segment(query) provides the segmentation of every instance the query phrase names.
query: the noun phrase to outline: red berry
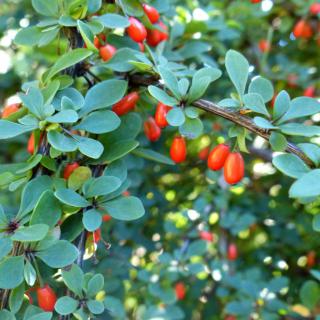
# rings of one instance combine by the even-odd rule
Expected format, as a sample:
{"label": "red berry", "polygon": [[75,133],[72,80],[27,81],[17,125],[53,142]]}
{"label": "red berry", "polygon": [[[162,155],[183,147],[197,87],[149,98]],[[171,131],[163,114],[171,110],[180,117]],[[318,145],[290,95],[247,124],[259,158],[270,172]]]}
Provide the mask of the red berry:
{"label": "red berry", "polygon": [[168,35],[168,28],[161,20],[159,23],[160,28],[164,31],[160,32],[161,36],[161,41],[163,41],[168,40],[169,36]]}
{"label": "red berry", "polygon": [[37,294],[38,304],[41,309],[47,312],[52,312],[54,309],[55,304],[57,300],[56,294],[48,284],[47,283],[44,287],[40,288],[37,289]]}
{"label": "red berry", "polygon": [[147,35],[147,31],[145,27],[140,21],[133,17],[130,17],[129,19],[130,25],[127,29],[127,32],[131,39],[135,41],[136,42],[142,42],[146,39]]}
{"label": "red berry", "polygon": [[209,169],[214,170],[219,170],[223,167],[228,156],[230,152],[230,150],[229,146],[224,144],[219,144],[221,145],[216,146],[209,154],[207,162]]}
{"label": "red berry", "polygon": [[172,160],[177,163],[181,163],[181,162],[185,161],[187,153],[186,143],[184,138],[180,136],[179,137],[175,137],[172,143],[170,150],[170,155]]}
{"label": "red berry", "polygon": [[141,42],[139,43],[138,44],[141,52],[144,52],[145,51],[145,47],[143,43]]}
{"label": "red berry", "polygon": [[260,51],[264,53],[264,52],[268,52],[270,51],[270,47],[271,47],[269,42],[265,39],[261,39],[259,42],[259,47]]}
{"label": "red berry", "polygon": [[198,158],[203,161],[206,161],[208,158],[210,150],[210,149],[209,145],[208,147],[206,147],[200,150],[198,154]]}
{"label": "red berry", "polygon": [[235,153],[230,153],[227,157],[225,161],[224,168],[224,177],[226,182],[230,184],[235,184],[241,181],[244,176],[244,161],[242,155],[238,152],[233,152]]}
{"label": "red berry", "polygon": [[312,27],[311,26],[308,22],[308,21],[301,19],[295,25],[293,31],[294,36],[297,38],[304,38],[308,39],[308,38],[312,37],[313,33]]}
{"label": "red berry", "polygon": [[111,220],[112,218],[110,215],[106,214],[104,214],[102,218],[103,222],[107,222]]}
{"label": "red berry", "polygon": [[310,6],[309,10],[311,14],[316,15],[320,13],[320,3],[314,3]]}
{"label": "red berry", "polygon": [[304,91],[303,95],[307,97],[315,97],[315,88],[314,86],[311,86],[307,87]]}
{"label": "red berry", "polygon": [[160,128],[153,117],[149,117],[144,123],[144,131],[146,136],[151,142],[155,142],[156,141],[160,138],[161,134],[161,130]]}
{"label": "red berry", "polygon": [[74,171],[79,167],[79,164],[76,162],[68,164],[67,164],[64,170],[63,174],[63,178],[67,180],[73,172]]}
{"label": "red berry", "polygon": [[316,261],[316,252],[314,251],[310,251],[307,255],[307,266],[308,268],[312,268],[315,265]]}
{"label": "red berry", "polygon": [[139,95],[138,92],[132,92],[123,98],[112,107],[112,111],[116,113],[118,116],[123,115],[134,109],[134,108],[136,104],[139,99]]}
{"label": "red berry", "polygon": [[130,191],[127,190],[123,192],[122,195],[126,197],[130,196],[131,195]]}
{"label": "red berry", "polygon": [[200,230],[199,235],[201,239],[206,241],[211,242],[214,240],[214,236],[211,232],[207,231],[201,231]]}
{"label": "red berry", "polygon": [[93,232],[93,240],[95,244],[99,243],[101,239],[101,230],[100,228],[96,230]]}
{"label": "red berry", "polygon": [[106,39],[106,35],[105,34],[101,34],[99,35],[94,37],[94,44],[97,49],[98,49],[105,43]]}
{"label": "red berry", "polygon": [[168,106],[160,102],[159,102],[156,109],[155,114],[155,120],[157,124],[160,128],[163,128],[169,125],[168,124],[166,117],[167,113],[173,108],[170,106]]}
{"label": "red berry", "polygon": [[115,47],[109,44],[103,45],[105,46],[100,47],[99,51],[100,57],[101,57],[103,61],[107,61],[111,59],[116,52],[118,50]]}
{"label": "red berry", "polygon": [[255,3],[259,3],[263,0],[251,0],[251,3],[257,4]]}
{"label": "red berry", "polygon": [[[34,133],[31,133],[31,134],[28,141],[27,148],[28,153],[32,154],[30,155],[34,154],[35,148],[35,137]],[[42,134],[40,134],[39,144],[40,143],[41,143],[42,138]]]}
{"label": "red berry", "polygon": [[236,244],[232,243],[230,243],[228,247],[227,256],[228,260],[232,261],[236,260],[238,256],[238,252]]}
{"label": "red berry", "polygon": [[182,300],[184,299],[186,294],[186,290],[185,285],[181,282],[177,282],[179,283],[176,283],[175,287],[175,291],[177,300]]}
{"label": "red berry", "polygon": [[12,114],[18,111],[20,107],[21,104],[19,103],[16,103],[12,104],[5,106],[2,112],[2,117],[3,119],[8,117]]}
{"label": "red berry", "polygon": [[147,32],[147,40],[146,40],[149,46],[156,47],[162,40],[161,31],[160,31],[156,29],[148,29]]}
{"label": "red berry", "polygon": [[155,23],[159,20],[160,16],[160,15],[156,8],[153,7],[147,4],[143,4],[143,8],[145,13],[148,17],[151,23]]}

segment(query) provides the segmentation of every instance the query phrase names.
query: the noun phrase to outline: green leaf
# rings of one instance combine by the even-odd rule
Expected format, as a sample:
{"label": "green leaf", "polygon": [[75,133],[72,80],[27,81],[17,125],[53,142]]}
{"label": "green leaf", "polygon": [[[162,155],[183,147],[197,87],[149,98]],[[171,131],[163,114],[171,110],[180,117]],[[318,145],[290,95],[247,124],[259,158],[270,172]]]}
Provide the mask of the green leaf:
{"label": "green leaf", "polygon": [[248,90],[249,93],[256,93],[262,96],[264,102],[267,102],[271,100],[274,95],[274,91],[272,83],[268,80],[260,76],[258,76],[253,79],[250,84]]}
{"label": "green leaf", "polygon": [[113,297],[108,295],[105,299],[104,301],[104,305],[107,310],[114,316],[125,318],[125,310],[123,305],[120,299]]}
{"label": "green leaf", "polygon": [[309,158],[317,165],[320,163],[320,147],[314,144],[310,143],[302,143],[298,144],[298,146],[307,156]]}
{"label": "green leaf", "polygon": [[282,117],[288,110],[290,107],[290,97],[288,93],[286,91],[282,90],[276,97],[274,104],[273,113],[273,117],[274,119],[278,119]]}
{"label": "green leaf", "polygon": [[47,45],[55,39],[58,35],[60,31],[60,30],[59,26],[54,27],[56,28],[45,30],[43,30],[43,32],[42,36],[39,41],[38,44],[39,47],[43,47]]}
{"label": "green leaf", "polygon": [[126,180],[128,172],[126,163],[125,162],[123,159],[119,159],[119,160],[113,162],[107,166],[106,167],[103,174],[106,176],[111,176],[119,178],[122,183]]}
{"label": "green leaf", "polygon": [[76,247],[67,241],[63,240],[58,240],[53,245],[48,248],[36,252],[36,256],[40,258],[44,263],[53,268],[62,268],[73,263],[77,258],[79,253]]}
{"label": "green leaf", "polygon": [[129,16],[141,17],[144,14],[142,6],[139,0],[122,0],[120,3],[121,9],[122,7],[123,12]]}
{"label": "green leaf", "polygon": [[108,163],[110,163],[121,158],[135,149],[139,146],[139,143],[135,140],[120,140],[107,146],[102,157],[103,161],[105,161]]}
{"label": "green leaf", "polygon": [[84,280],[84,276],[82,271],[80,267],[78,265],[74,264],[73,264],[70,270],[62,270],[62,276],[65,283],[68,288],[73,292],[80,297],[82,297],[83,293],[82,292],[82,288]]}
{"label": "green leaf", "polygon": [[289,123],[280,126],[281,131],[285,134],[290,135],[307,137],[311,137],[320,135],[320,127],[318,126],[311,126],[298,123]]}
{"label": "green leaf", "polygon": [[28,108],[30,112],[40,119],[44,119],[44,100],[43,96],[41,92],[38,88],[31,87],[28,91],[27,94],[19,94],[20,99],[21,99],[23,104]]}
{"label": "green leaf", "polygon": [[185,97],[188,91],[190,84],[188,79],[186,78],[182,78],[182,79],[178,81],[179,91],[181,96],[184,97]]}
{"label": "green leaf", "polygon": [[279,170],[285,174],[293,178],[297,179],[301,177],[305,174],[309,172],[310,172],[310,170],[306,164],[297,156],[292,154],[282,154],[273,158],[273,165]]}
{"label": "green leaf", "polygon": [[179,126],[183,125],[186,120],[183,110],[179,107],[175,107],[177,108],[173,108],[167,113],[166,118],[168,122],[171,126]]}
{"label": "green leaf", "polygon": [[0,288],[3,289],[11,289],[15,288],[21,284],[23,280],[24,256],[16,256],[14,257],[7,257],[2,261],[0,263]]}
{"label": "green leaf", "polygon": [[254,119],[253,120],[255,124],[261,128],[266,129],[277,129],[277,127],[276,127],[268,120],[264,118],[260,117],[254,117]]}
{"label": "green leaf", "polygon": [[42,224],[34,224],[36,225],[28,226],[22,226],[17,229],[11,237],[12,241],[29,242],[35,242],[44,239],[47,234],[49,230],[49,229],[48,225]]}
{"label": "green leaf", "polygon": [[201,240],[197,240],[195,241],[194,241],[190,244],[186,253],[186,258],[190,258],[193,256],[200,256],[204,255],[207,250],[207,244],[205,241]]}
{"label": "green leaf", "polygon": [[153,161],[168,165],[175,165],[175,164],[170,158],[159,153],[155,151],[150,149],[138,148],[134,150],[133,149],[132,153],[137,156],[140,157]]}
{"label": "green leaf", "polygon": [[55,311],[61,315],[67,315],[72,313],[77,309],[79,302],[76,300],[68,296],[65,296],[58,299],[55,305]]}
{"label": "green leaf", "polygon": [[113,112],[108,110],[104,110],[106,111],[99,111],[90,113],[87,117],[84,118],[80,124],[74,127],[74,129],[77,129],[84,130],[90,133],[98,134],[107,133],[113,131],[119,127],[121,122],[120,118]]}
{"label": "green leaf", "polygon": [[102,207],[105,208],[108,213],[109,214],[114,218],[119,220],[128,221],[135,220],[140,218],[144,215],[145,211],[140,199],[133,197],[129,196],[131,197],[122,197],[102,204]]}
{"label": "green leaf", "polygon": [[284,135],[281,134],[277,132],[272,132],[269,139],[270,144],[272,148],[272,150],[280,152],[285,151],[287,147],[288,143]]}
{"label": "green leaf", "polygon": [[293,99],[290,104],[290,108],[289,109],[279,121],[279,123],[282,123],[289,120],[295,119],[312,115],[320,112],[320,102],[319,102],[315,99],[308,97],[300,97]]}
{"label": "green leaf", "polygon": [[35,10],[40,14],[46,16],[58,16],[59,11],[58,2],[57,0],[49,0],[51,1],[43,0],[32,0],[32,5]]}
{"label": "green leaf", "polygon": [[112,57],[112,58],[102,65],[107,69],[110,69],[116,72],[128,72],[134,69],[134,64],[133,66],[132,61],[136,61],[137,59],[136,54],[137,56],[137,51],[133,50],[129,48],[122,48],[118,50],[117,50],[115,54]]}
{"label": "green leaf", "polygon": [[77,144],[80,152],[90,158],[97,159],[102,155],[104,148],[102,144],[98,141],[90,138],[77,136],[78,141]]}
{"label": "green leaf", "polygon": [[63,189],[59,189],[55,192],[55,196],[63,203],[74,207],[80,207],[78,208],[87,207],[91,204],[88,201],[73,190],[65,188],[61,188]]}
{"label": "green leaf", "polygon": [[233,50],[229,50],[226,55],[225,62],[226,67],[228,74],[236,89],[241,98],[242,97],[245,91],[246,85],[248,79],[249,69],[249,64],[247,60],[243,55],[238,52]]}
{"label": "green leaf", "polygon": [[97,17],[97,20],[101,22],[106,28],[125,28],[129,26],[130,24],[128,18],[125,17],[117,14],[108,13],[110,14],[105,14]]}
{"label": "green leaf", "polygon": [[313,217],[312,226],[314,231],[320,232],[320,215],[318,214]]}
{"label": "green leaf", "polygon": [[96,230],[101,227],[102,221],[102,217],[101,212],[95,209],[91,209],[89,210],[84,212],[83,215],[82,221],[85,228],[87,230],[90,232],[92,232]]}
{"label": "green leaf", "polygon": [[52,181],[50,177],[48,176],[40,176],[33,179],[29,182],[26,185],[22,193],[22,197],[20,209],[17,217],[21,217],[33,210],[42,194],[46,191],[51,189],[52,187]]}
{"label": "green leaf", "polygon": [[92,111],[105,108],[110,106],[114,104],[120,100],[124,95],[127,89],[127,82],[123,80],[106,80],[97,84],[88,90],[85,99],[85,104],[81,111],[81,115],[86,114]]}
{"label": "green leaf", "polygon": [[37,276],[36,271],[32,265],[28,260],[26,260],[24,268],[24,278],[26,282],[29,286],[33,286],[35,283],[37,279]]}
{"label": "green leaf", "polygon": [[293,184],[289,190],[289,196],[292,198],[297,198],[314,197],[320,195],[320,169],[316,169],[307,173],[301,177],[296,181]]}
{"label": "green leaf", "polygon": [[10,310],[14,313],[17,313],[20,309],[22,305],[25,291],[25,286],[23,282],[20,285],[11,291],[9,299],[9,306]]}
{"label": "green leaf", "polygon": [[68,188],[75,190],[76,190],[80,189],[85,182],[89,179],[90,179],[92,174],[90,168],[82,166],[80,166],[75,170],[73,171],[68,180]]}
{"label": "green leaf", "polygon": [[91,55],[93,53],[89,50],[81,48],[77,48],[61,56],[49,70],[49,71],[47,75],[44,80],[47,82],[58,73],[63,70],[68,68],[82,61]]}
{"label": "green leaf", "polygon": [[88,301],[87,302],[87,306],[91,313],[92,312],[94,314],[100,314],[104,312],[104,304],[102,302],[95,300],[90,300]]}
{"label": "green leaf", "polygon": [[254,93],[250,93],[243,96],[243,101],[246,107],[254,112],[262,114],[266,116],[269,116],[269,114],[264,103],[263,99],[260,94]]}
{"label": "green leaf", "polygon": [[54,195],[53,191],[49,190],[43,193],[39,199],[35,207],[30,220],[30,225],[41,224],[45,224],[52,228],[57,224],[60,219],[61,215],[61,207],[59,202]]}
{"label": "green leaf", "polygon": [[159,101],[169,106],[174,106],[179,104],[179,101],[174,98],[170,96],[164,91],[156,86],[150,85],[148,88],[149,93],[158,101]]}
{"label": "green leaf", "polygon": [[0,241],[0,260],[10,253],[11,249],[12,251],[13,245],[12,240],[9,238],[1,238]]}
{"label": "green leaf", "polygon": [[93,42],[94,42],[94,35],[91,30],[89,26],[85,23],[80,20],[78,20],[77,23],[78,28],[83,39],[85,43],[87,48],[95,52],[98,52],[98,50],[95,46]]}
{"label": "green leaf", "polygon": [[16,319],[13,313],[12,313],[7,310],[1,310],[0,313],[0,319],[3,320],[16,320]]}
{"label": "green leaf", "polygon": [[86,189],[85,196],[88,198],[100,196],[109,194],[118,189],[121,185],[121,180],[116,177],[108,176],[100,176],[102,177],[95,178],[88,182],[88,186]]}
{"label": "green leaf", "polygon": [[88,281],[87,295],[92,297],[96,295],[99,291],[103,290],[104,286],[104,277],[100,274],[96,274]]}
{"label": "green leaf", "polygon": [[46,121],[53,123],[75,123],[77,120],[78,122],[78,113],[73,110],[62,110],[54,115],[47,118]]}
{"label": "green leaf", "polygon": [[5,120],[0,120],[0,140],[3,139],[7,139],[15,137],[24,133],[29,132],[37,128],[32,126],[27,126],[19,124]]}
{"label": "green leaf", "polygon": [[77,141],[73,138],[52,130],[48,132],[47,136],[49,144],[57,150],[58,150],[62,152],[72,152],[78,149]]}
{"label": "green leaf", "polygon": [[203,132],[203,125],[202,121],[198,118],[193,119],[187,118],[186,117],[186,121],[179,127],[179,130],[180,134],[190,139],[194,139],[200,136]]}
{"label": "green leaf", "polygon": [[166,86],[173,94],[177,99],[180,99],[181,97],[178,81],[175,75],[168,69],[162,66],[159,66],[158,69],[160,75]]}
{"label": "green leaf", "polygon": [[41,29],[35,26],[31,26],[31,27],[24,28],[19,31],[16,36],[14,40],[14,43],[18,45],[33,46],[37,45],[40,40],[42,36],[42,34]]}
{"label": "green leaf", "polygon": [[305,306],[311,310],[314,309],[314,308],[319,301],[320,290],[319,286],[316,282],[312,280],[309,280],[305,282],[304,283],[300,290],[299,295],[302,302]]}

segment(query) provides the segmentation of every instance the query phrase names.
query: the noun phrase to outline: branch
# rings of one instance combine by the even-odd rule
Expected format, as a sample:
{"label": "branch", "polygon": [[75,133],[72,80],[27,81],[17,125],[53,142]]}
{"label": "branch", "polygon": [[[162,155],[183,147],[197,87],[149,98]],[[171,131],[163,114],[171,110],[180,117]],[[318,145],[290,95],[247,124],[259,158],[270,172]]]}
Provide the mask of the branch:
{"label": "branch", "polygon": [[[201,99],[193,102],[193,106],[223,118],[245,128],[249,131],[263,138],[268,141],[271,135],[271,131],[259,127],[255,124],[251,118],[240,114],[239,112],[229,108],[223,108],[212,102],[205,100]],[[159,78],[157,75],[147,77],[136,74],[131,76],[130,77],[129,82],[133,85],[140,85],[147,86],[153,84],[161,86],[158,82]],[[310,167],[314,167],[313,163],[297,146],[292,143],[288,143],[286,150],[288,152],[296,155],[302,160]]]}

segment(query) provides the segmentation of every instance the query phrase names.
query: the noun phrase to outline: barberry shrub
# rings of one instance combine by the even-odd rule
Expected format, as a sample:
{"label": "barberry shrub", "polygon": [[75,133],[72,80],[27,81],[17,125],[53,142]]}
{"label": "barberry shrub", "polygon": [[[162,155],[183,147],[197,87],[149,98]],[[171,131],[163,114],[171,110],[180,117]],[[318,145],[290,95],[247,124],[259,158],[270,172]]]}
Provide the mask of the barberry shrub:
{"label": "barberry shrub", "polygon": [[3,106],[0,124],[1,153],[0,176],[0,320],[65,319],[213,319],[318,319],[320,296],[318,257],[320,174],[319,120],[320,104],[316,98],[319,93],[319,3],[309,0],[218,1],[62,0],[5,1],[0,2],[0,42],[1,72],[6,73],[0,81]]}

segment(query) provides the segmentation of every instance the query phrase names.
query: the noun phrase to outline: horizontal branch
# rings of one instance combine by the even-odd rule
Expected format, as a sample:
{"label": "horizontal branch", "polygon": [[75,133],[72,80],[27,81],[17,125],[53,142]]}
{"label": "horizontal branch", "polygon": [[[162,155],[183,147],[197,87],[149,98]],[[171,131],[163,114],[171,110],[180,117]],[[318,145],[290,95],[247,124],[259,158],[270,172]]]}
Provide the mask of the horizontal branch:
{"label": "horizontal branch", "polygon": [[[223,118],[245,128],[249,131],[263,138],[268,141],[270,137],[271,131],[258,127],[253,121],[250,117],[241,114],[233,109],[220,107],[216,104],[212,102],[205,100],[201,99],[193,102],[193,106]],[[143,76],[137,74],[130,76],[129,81],[132,85],[142,85],[147,86],[153,84],[157,84],[159,79],[157,76]],[[307,157],[305,153],[300,150],[297,146],[289,142],[287,146],[286,151],[296,155],[302,160],[310,167],[314,167],[313,162]]]}

